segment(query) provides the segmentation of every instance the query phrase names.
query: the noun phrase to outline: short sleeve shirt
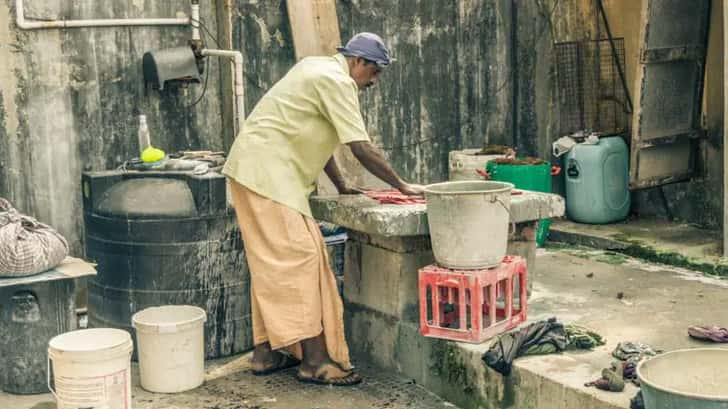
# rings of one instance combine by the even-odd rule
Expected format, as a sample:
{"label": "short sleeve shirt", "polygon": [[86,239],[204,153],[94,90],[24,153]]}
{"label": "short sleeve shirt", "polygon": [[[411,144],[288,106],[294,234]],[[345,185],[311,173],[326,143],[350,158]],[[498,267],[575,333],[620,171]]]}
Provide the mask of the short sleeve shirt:
{"label": "short sleeve shirt", "polygon": [[236,138],[223,170],[224,174],[258,194],[294,209],[305,215],[310,216],[309,196],[314,190],[319,175],[339,144],[370,140],[361,114],[356,83],[350,76],[345,56],[338,54],[331,57],[306,57],[298,63],[264,95],[244,123],[243,129]]}

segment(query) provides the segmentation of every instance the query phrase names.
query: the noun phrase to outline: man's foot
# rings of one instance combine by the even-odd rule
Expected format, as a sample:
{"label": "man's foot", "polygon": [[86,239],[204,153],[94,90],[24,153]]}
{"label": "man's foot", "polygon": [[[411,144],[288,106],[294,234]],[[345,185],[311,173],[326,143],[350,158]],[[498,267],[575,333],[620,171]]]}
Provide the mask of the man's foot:
{"label": "man's foot", "polygon": [[271,350],[270,344],[266,343],[256,346],[252,360],[251,358],[252,373],[259,376],[270,374],[274,372],[300,365],[300,361],[286,354],[285,354]]}
{"label": "man's foot", "polygon": [[362,382],[363,378],[359,375],[352,371],[345,371],[333,362],[329,362],[314,368],[302,364],[297,375],[297,379],[302,382],[325,385],[340,386],[353,386]]}

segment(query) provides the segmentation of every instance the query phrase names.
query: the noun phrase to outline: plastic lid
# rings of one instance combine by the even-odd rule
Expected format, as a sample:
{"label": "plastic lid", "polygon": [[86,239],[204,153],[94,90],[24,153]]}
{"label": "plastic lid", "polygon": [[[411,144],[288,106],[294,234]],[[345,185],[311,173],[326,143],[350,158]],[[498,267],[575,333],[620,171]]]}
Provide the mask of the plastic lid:
{"label": "plastic lid", "polygon": [[123,330],[108,328],[95,328],[68,332],[57,336],[50,340],[49,347],[55,350],[66,352],[96,352],[102,350],[108,350],[123,346],[131,342],[131,337],[129,333]]}
{"label": "plastic lid", "polygon": [[180,305],[181,306],[172,305],[168,306],[152,307],[136,313],[132,318],[132,324],[134,328],[145,332],[166,333],[170,333],[182,331],[191,328],[199,326],[206,321],[206,311],[196,306]]}

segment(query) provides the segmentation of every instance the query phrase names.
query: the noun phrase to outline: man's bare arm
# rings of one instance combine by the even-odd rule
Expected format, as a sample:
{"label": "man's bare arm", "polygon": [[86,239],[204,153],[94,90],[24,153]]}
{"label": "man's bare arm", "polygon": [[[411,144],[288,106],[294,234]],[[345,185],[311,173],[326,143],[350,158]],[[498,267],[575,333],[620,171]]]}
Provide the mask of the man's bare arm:
{"label": "man's bare arm", "polygon": [[353,194],[362,193],[362,191],[358,189],[348,186],[344,179],[336,162],[333,155],[329,160],[324,168],[325,172],[332,182],[340,194]]}
{"label": "man's bare arm", "polygon": [[400,177],[376,147],[369,142],[353,142],[348,144],[353,154],[365,168],[375,176],[407,195],[421,195],[423,191],[422,186],[407,183]]}

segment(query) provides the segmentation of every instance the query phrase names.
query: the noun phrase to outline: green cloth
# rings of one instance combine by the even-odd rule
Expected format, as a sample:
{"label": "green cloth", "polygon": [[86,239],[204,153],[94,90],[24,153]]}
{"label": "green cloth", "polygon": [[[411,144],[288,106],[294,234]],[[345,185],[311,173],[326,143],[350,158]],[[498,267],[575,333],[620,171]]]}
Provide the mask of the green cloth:
{"label": "green cloth", "polygon": [[549,343],[540,344],[534,345],[527,349],[523,354],[524,356],[533,355],[541,355],[552,354],[561,351],[553,344]]}
{"label": "green cloth", "polygon": [[573,324],[571,325],[566,325],[565,329],[569,343],[567,349],[592,349],[599,346],[605,345],[605,341],[603,337],[597,333],[587,328]]}
{"label": "green cloth", "polygon": [[[590,329],[581,326],[573,325],[564,325],[564,331],[566,336],[567,350],[580,349],[592,349],[598,346],[604,345],[605,341],[603,337]],[[528,348],[523,355],[539,355],[552,354],[560,351],[554,343],[538,343]]]}

